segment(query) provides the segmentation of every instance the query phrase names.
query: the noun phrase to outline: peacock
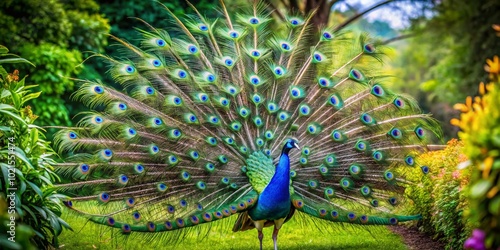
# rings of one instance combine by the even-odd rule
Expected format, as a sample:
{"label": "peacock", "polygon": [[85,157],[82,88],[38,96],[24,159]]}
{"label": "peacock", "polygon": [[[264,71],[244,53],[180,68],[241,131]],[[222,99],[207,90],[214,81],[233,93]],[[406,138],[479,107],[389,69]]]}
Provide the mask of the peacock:
{"label": "peacock", "polygon": [[166,23],[167,29],[156,28],[143,21],[145,29],[136,29],[141,36],[139,46],[114,37],[120,46],[121,58],[114,58],[100,54],[95,55],[108,63],[113,84],[105,84],[100,81],[80,80],[82,86],[72,95],[89,107],[77,125],[59,130],[54,141],[65,161],[55,166],[67,181],[56,186],[72,197],[63,203],[71,210],[93,222],[115,228],[125,234],[136,232],[173,234],[187,230],[196,230],[200,225],[224,219],[235,215],[234,232],[256,229],[262,250],[263,228],[274,226],[272,237],[276,250],[279,229],[296,214],[304,214],[300,218],[315,218],[334,223],[369,225],[395,225],[401,222],[420,219],[420,215],[401,215],[393,211],[404,201],[404,186],[413,184],[405,179],[405,173],[412,168],[420,168],[423,175],[429,173],[429,167],[418,164],[416,157],[432,139],[441,136],[435,119],[422,112],[411,97],[394,93],[387,86],[388,76],[381,73],[382,60],[388,48],[368,36],[330,27],[315,29],[310,25],[314,12],[305,16],[289,15],[282,19],[274,18],[267,5],[257,1],[235,12],[228,10],[221,0],[217,18],[207,18],[188,2],[194,14],[179,18],[166,6],[162,6],[171,18]]}

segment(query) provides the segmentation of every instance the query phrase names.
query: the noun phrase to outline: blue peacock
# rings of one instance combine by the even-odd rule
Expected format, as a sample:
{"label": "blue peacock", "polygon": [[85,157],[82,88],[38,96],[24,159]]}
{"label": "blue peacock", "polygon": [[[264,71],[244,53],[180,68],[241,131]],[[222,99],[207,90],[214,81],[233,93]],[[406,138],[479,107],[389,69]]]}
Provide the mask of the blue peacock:
{"label": "blue peacock", "polygon": [[58,189],[73,196],[64,205],[93,222],[119,229],[124,233],[174,231],[178,232],[236,215],[233,232],[256,229],[262,250],[263,227],[274,226],[273,239],[276,250],[279,229],[296,213],[332,222],[368,225],[393,225],[406,221],[419,219],[419,215],[398,215],[392,212],[398,203],[404,202],[405,170],[420,167],[424,175],[429,172],[428,167],[419,165],[414,156],[423,151],[431,138],[440,136],[436,123],[429,115],[422,113],[411,98],[393,93],[384,84],[388,77],[380,73],[385,47],[365,36],[329,27],[316,31],[309,24],[312,16],[286,16],[285,21],[274,19],[265,4],[256,2],[232,15],[221,1],[219,18],[208,19],[190,4],[196,14],[180,19],[164,6],[171,17],[167,30],[156,28],[144,23],[147,29],[137,29],[143,37],[139,47],[117,38],[124,50],[121,59],[98,55],[109,63],[109,73],[116,83],[115,88],[97,81],[82,80],[81,88],[73,95],[90,108],[76,126],[59,131],[55,141],[62,155],[67,155],[65,162],[58,165],[57,170],[72,181],[58,185]]}

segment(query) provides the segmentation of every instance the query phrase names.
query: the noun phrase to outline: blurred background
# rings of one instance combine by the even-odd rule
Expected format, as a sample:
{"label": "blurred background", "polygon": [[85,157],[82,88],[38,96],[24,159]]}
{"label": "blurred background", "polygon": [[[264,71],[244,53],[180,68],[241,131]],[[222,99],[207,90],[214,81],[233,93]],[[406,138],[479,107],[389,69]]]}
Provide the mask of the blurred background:
{"label": "blurred background", "polygon": [[[466,96],[475,96],[479,81],[486,81],[487,76],[483,70],[485,60],[500,52],[500,42],[491,25],[500,22],[500,1],[490,0],[422,0],[418,1],[368,0],[263,0],[274,10],[273,15],[283,17],[285,11],[293,13],[306,13],[318,7],[318,13],[312,21],[316,28],[345,26],[349,29],[369,33],[372,37],[393,47],[384,67],[388,74],[392,75],[392,87],[397,91],[412,95],[425,111],[431,113],[440,121],[446,136],[445,140],[456,136],[457,128],[450,125],[450,119],[459,115],[453,108],[453,104],[464,100]],[[111,83],[106,75],[107,65],[95,58],[85,59],[98,52],[116,57],[119,52],[109,34],[125,39],[132,43],[137,42],[138,35],[134,27],[145,27],[142,23],[133,17],[139,18],[156,27],[168,27],[167,12],[158,4],[153,1],[133,0],[129,1],[113,0],[3,0],[0,4],[0,44],[9,48],[11,52],[27,59],[37,65],[20,64],[9,67],[19,69],[22,75],[29,75],[29,81],[38,85],[43,94],[31,103],[34,112],[40,116],[37,120],[38,125],[71,125],[77,120],[73,117],[86,108],[70,97],[78,84],[73,78],[96,80]],[[192,13],[184,0],[162,1],[178,15]],[[196,0],[192,3],[203,13],[214,15],[213,7],[216,0]],[[232,10],[244,4],[244,0],[226,0]]]}

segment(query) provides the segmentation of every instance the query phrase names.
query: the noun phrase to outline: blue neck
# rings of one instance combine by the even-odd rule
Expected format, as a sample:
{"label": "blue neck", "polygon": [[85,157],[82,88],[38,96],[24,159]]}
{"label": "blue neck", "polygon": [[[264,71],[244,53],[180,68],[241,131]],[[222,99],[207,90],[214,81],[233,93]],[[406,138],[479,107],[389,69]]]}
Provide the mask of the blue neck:
{"label": "blue neck", "polygon": [[250,217],[254,220],[274,220],[286,217],[290,211],[291,203],[289,190],[290,180],[290,163],[288,153],[289,150],[283,150],[276,168],[275,173],[269,183],[260,195],[256,206],[249,211]]}
{"label": "blue neck", "polygon": [[283,150],[278,163],[276,169],[275,173],[270,182],[264,191],[270,195],[275,201],[280,202],[289,202],[290,196],[289,192],[290,178],[290,162],[288,154],[288,150]]}

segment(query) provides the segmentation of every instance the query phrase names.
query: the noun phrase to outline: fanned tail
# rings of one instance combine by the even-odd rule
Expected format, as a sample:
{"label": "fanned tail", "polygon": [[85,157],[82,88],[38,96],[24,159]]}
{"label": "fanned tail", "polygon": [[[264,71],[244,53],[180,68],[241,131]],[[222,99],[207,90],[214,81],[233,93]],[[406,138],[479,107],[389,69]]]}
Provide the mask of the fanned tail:
{"label": "fanned tail", "polygon": [[[213,221],[246,211],[256,204],[260,190],[268,184],[274,170],[250,173],[245,165],[252,155],[277,159],[281,145],[287,137],[295,136],[302,147],[301,152],[291,152],[292,199],[295,210],[332,221],[360,224],[390,224],[419,218],[416,216],[396,216],[389,213],[400,200],[404,187],[404,168],[420,166],[425,174],[428,167],[418,165],[414,156],[426,146],[425,130],[439,136],[434,120],[422,113],[409,98],[390,92],[384,85],[385,76],[376,75],[384,48],[370,41],[366,35],[356,36],[352,33],[326,28],[316,35],[308,24],[313,14],[305,17],[287,16],[285,23],[275,23],[265,5],[256,1],[251,8],[233,15],[221,3],[220,18],[212,20],[204,17],[190,4],[196,14],[181,20],[163,5],[171,17],[168,31],[146,25],[147,30],[137,29],[143,37],[139,47],[115,37],[125,50],[122,60],[99,55],[110,64],[109,73],[120,86],[119,90],[99,82],[85,81],[74,96],[94,110],[85,114],[76,127],[60,131],[56,140],[61,152],[71,154],[57,170],[72,180],[57,187],[73,196],[66,205],[94,222],[122,229],[125,234],[132,231],[153,232],[175,230]],[[252,228],[247,222],[239,220],[235,228]]]}

